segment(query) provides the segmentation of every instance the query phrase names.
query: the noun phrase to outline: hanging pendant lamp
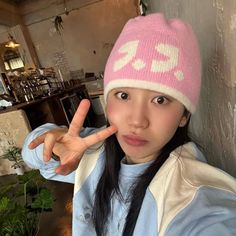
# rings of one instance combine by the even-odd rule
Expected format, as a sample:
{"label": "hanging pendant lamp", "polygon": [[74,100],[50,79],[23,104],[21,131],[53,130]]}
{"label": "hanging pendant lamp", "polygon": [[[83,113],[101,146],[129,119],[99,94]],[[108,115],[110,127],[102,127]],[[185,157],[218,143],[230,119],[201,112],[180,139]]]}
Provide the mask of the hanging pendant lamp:
{"label": "hanging pendant lamp", "polygon": [[10,33],[8,36],[9,40],[5,45],[5,47],[10,48],[15,48],[20,46],[21,45],[17,42],[16,41]]}

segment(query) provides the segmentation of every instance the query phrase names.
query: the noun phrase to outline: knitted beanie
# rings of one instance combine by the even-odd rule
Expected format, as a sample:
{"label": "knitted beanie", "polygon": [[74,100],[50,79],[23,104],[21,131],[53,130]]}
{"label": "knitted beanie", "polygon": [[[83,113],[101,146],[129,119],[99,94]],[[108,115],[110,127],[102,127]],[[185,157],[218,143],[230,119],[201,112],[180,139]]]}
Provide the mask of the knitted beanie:
{"label": "knitted beanie", "polygon": [[170,96],[182,103],[191,114],[195,112],[199,96],[201,81],[201,63],[199,50],[197,41],[192,29],[189,25],[183,22],[179,19],[174,19],[166,20],[163,14],[156,13],[145,16],[139,16],[128,21],[124,27],[113,48],[107,62],[104,75],[104,97],[106,102],[108,93],[115,88],[125,87],[146,89],[159,92]]}

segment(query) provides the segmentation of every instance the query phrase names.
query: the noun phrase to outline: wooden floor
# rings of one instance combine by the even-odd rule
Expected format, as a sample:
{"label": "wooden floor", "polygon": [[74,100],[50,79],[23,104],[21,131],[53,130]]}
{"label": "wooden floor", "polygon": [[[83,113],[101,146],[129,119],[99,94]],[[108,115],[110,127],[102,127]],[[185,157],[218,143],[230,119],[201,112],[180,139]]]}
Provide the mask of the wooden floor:
{"label": "wooden floor", "polygon": [[73,184],[69,184],[60,182],[53,181],[49,181],[50,190],[51,189],[52,189],[54,193],[55,199],[56,197],[52,212],[44,212],[40,221],[40,230],[37,236],[53,236],[51,235],[60,236],[71,236],[72,234],[72,206],[73,188]]}

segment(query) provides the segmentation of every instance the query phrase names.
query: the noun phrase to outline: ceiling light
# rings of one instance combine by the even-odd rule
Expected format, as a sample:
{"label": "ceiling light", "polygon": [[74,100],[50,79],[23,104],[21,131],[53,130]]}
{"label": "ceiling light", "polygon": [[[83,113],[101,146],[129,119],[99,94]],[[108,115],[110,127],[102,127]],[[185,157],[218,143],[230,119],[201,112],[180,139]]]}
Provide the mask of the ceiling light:
{"label": "ceiling light", "polygon": [[11,34],[8,35],[9,41],[8,40],[7,44],[5,44],[5,47],[11,48],[15,48],[20,46],[20,44],[16,42],[16,41]]}

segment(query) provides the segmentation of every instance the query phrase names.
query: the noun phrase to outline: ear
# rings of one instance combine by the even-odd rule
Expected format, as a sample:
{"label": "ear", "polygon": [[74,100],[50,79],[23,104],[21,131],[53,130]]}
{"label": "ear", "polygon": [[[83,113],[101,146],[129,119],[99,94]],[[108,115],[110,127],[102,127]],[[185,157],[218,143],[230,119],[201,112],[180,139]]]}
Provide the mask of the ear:
{"label": "ear", "polygon": [[180,127],[184,127],[187,123],[190,118],[191,115],[190,112],[187,111],[186,113],[185,111],[180,121],[179,126]]}

